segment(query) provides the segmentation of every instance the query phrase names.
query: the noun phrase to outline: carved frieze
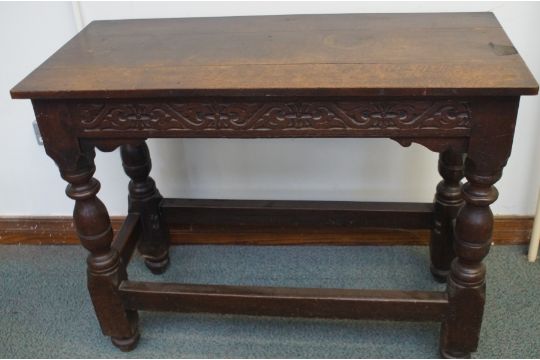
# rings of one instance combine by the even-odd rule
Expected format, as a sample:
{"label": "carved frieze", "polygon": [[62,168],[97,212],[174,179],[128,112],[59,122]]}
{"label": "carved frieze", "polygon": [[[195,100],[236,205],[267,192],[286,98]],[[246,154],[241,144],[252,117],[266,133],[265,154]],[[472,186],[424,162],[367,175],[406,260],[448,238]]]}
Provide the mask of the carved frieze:
{"label": "carved frieze", "polygon": [[110,131],[162,131],[169,130],[233,132],[237,130],[244,131],[267,131],[352,130],[449,129],[470,129],[471,113],[468,103],[452,100],[438,101],[365,101],[343,102],[262,102],[258,103],[222,102],[183,102],[167,101],[134,103],[110,102],[81,103],[74,106],[73,110],[83,132]]}

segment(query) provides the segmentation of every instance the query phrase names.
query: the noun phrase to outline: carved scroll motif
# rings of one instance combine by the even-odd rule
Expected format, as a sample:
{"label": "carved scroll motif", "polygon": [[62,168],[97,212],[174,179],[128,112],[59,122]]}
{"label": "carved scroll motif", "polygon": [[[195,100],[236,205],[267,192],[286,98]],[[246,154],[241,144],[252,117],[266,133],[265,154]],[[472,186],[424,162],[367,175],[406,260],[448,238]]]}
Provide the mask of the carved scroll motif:
{"label": "carved scroll motif", "polygon": [[384,101],[330,102],[238,103],[144,102],[135,104],[116,102],[78,104],[73,108],[84,132],[116,130],[147,130],[226,131],[315,130],[440,129],[470,129],[471,112],[467,102],[443,101]]}

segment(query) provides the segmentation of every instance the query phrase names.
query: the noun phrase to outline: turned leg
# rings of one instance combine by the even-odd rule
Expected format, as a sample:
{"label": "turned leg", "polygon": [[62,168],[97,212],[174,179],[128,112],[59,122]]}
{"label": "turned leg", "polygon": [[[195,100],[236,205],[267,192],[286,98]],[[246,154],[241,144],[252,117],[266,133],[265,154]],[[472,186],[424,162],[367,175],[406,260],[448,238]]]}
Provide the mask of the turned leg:
{"label": "turned leg", "polygon": [[470,357],[470,353],[477,350],[485,300],[485,267],[482,261],[489,251],[492,236],[493,216],[489,206],[496,200],[498,194],[496,188],[492,185],[501,177],[502,169],[488,172],[477,172],[474,163],[467,158],[465,169],[465,174],[468,181],[463,187],[462,193],[466,204],[460,211],[456,220],[455,231],[455,247],[456,257],[452,262],[447,288],[449,300],[449,309],[441,329],[441,355],[446,358],[465,358]]}
{"label": "turned leg", "polygon": [[122,145],[121,150],[122,161],[124,170],[131,180],[129,184],[129,213],[139,213],[142,224],[142,237],[139,243],[138,249],[145,259],[146,266],[155,274],[162,274],[166,269],[169,262],[169,256],[168,252],[169,246],[168,232],[160,216],[159,207],[162,197],[156,187],[154,181],[149,175],[151,168],[151,161],[148,148],[145,142],[136,145],[132,144]]}
{"label": "turned leg", "polygon": [[430,267],[432,273],[436,280],[440,282],[445,282],[450,269],[450,265],[455,256],[453,248],[454,238],[454,221],[459,211],[464,203],[461,193],[461,181],[463,177],[463,154],[455,152],[451,150],[447,150],[439,155],[438,168],[443,180],[438,184],[434,202],[434,227],[431,232],[430,251],[431,264]]}
{"label": "turned leg", "polygon": [[87,261],[87,282],[93,305],[102,330],[105,335],[110,336],[114,345],[124,351],[132,350],[136,346],[139,336],[137,325],[138,316],[136,311],[125,309],[117,292],[120,282],[127,279],[125,264],[121,262],[118,252],[111,247],[113,236],[109,215],[105,206],[96,195],[100,188],[100,183],[92,177],[95,170],[93,163],[93,150],[88,153],[87,160],[80,163],[72,170],[61,169],[62,177],[69,182],[66,192],[68,196],[76,201],[73,214],[75,226],[82,245],[90,252]]}

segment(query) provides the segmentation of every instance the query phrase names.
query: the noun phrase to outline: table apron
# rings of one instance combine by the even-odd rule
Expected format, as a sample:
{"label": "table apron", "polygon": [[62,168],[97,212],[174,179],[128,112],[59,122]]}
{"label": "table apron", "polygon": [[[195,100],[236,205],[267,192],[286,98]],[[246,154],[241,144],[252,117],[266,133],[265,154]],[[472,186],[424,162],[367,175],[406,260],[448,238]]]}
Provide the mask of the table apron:
{"label": "table apron", "polygon": [[350,100],[290,99],[272,100],[204,99],[195,100],[153,99],[127,100],[102,100],[70,102],[68,106],[72,123],[76,125],[78,137],[87,138],[137,138],[164,137],[233,138],[350,137],[466,137],[470,134],[472,115],[469,99],[358,99]]}

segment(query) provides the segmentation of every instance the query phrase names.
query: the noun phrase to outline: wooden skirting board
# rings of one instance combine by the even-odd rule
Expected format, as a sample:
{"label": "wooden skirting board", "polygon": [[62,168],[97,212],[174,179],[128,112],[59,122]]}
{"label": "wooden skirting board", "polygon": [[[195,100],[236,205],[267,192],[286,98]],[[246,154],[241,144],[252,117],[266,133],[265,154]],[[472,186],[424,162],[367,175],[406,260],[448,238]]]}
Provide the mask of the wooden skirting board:
{"label": "wooden skirting board", "polygon": [[[211,244],[266,245],[307,245],[311,244],[328,245],[427,245],[429,240],[429,230],[399,230],[365,229],[359,232],[330,230],[326,231],[297,231],[273,233],[268,231],[261,231],[253,230],[238,232],[218,232],[210,230],[199,229],[195,232],[189,229],[171,228],[171,244]],[[71,217],[0,217],[0,244],[49,245],[79,244]],[[496,216],[493,237],[493,243],[498,244],[527,244],[529,240],[533,221],[533,217],[523,216]],[[113,229],[118,230],[125,217],[112,217]]]}

